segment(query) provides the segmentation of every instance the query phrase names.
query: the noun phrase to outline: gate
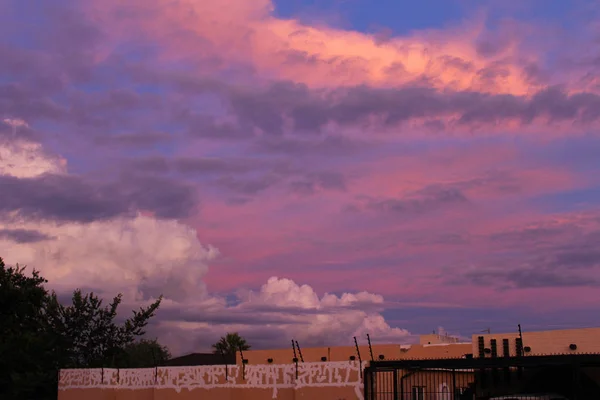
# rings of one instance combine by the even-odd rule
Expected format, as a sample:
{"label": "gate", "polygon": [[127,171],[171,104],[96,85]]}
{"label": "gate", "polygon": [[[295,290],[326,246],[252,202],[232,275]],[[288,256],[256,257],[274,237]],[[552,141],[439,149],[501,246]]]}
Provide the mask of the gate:
{"label": "gate", "polygon": [[517,400],[530,398],[537,399],[533,394],[553,394],[543,400],[584,400],[600,398],[600,355],[567,355],[448,359],[430,360],[405,360],[373,361],[364,371],[364,400],[487,400],[493,397],[512,395],[520,395]]}

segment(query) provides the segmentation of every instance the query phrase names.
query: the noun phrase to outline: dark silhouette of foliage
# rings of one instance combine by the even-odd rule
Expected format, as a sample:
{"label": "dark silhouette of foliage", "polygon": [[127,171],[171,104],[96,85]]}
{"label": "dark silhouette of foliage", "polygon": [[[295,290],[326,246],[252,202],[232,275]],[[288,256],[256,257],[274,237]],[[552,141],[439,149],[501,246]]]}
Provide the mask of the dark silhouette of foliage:
{"label": "dark silhouette of foliage", "polygon": [[117,360],[117,367],[122,368],[149,368],[162,365],[172,357],[167,347],[163,346],[155,339],[150,340],[142,339],[141,340],[131,343],[125,346],[124,350]]}
{"label": "dark silhouette of foliage", "polygon": [[214,353],[231,354],[235,354],[241,347],[242,351],[249,350],[251,347],[244,338],[240,336],[237,332],[232,333],[228,333],[224,336],[220,338],[218,342],[212,345],[213,350],[214,348]]}
{"label": "dark silhouette of foliage", "polygon": [[[58,372],[60,368],[80,368],[138,366],[153,366],[155,358],[160,361],[169,356],[168,350],[155,341],[134,341],[145,333],[144,329],[160,305],[162,297],[146,308],[141,308],[121,324],[116,324],[117,310],[123,297],[119,294],[107,306],[103,306],[103,301],[93,293],[83,294],[79,289],[73,293],[71,304],[61,304],[55,292],[49,293],[44,286],[47,282],[35,269],[29,277],[23,267],[6,267],[0,257],[0,399],[57,399]],[[151,351],[152,363],[143,354],[144,349]]]}

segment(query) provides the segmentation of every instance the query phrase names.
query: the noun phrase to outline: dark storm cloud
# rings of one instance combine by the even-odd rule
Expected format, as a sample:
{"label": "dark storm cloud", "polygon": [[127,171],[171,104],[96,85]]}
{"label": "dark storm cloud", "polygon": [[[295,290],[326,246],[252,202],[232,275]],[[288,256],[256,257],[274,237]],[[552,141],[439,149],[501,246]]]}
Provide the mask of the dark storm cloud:
{"label": "dark storm cloud", "polygon": [[[221,94],[229,101],[233,114],[242,120],[271,134],[282,134],[289,119],[297,131],[318,131],[331,121],[342,125],[353,125],[366,123],[368,117],[378,116],[382,124],[391,126],[415,118],[438,118],[458,115],[456,124],[460,126],[481,123],[494,123],[504,120],[516,120],[525,125],[532,123],[537,118],[545,118],[553,122],[574,120],[584,124],[597,121],[600,116],[600,97],[592,93],[567,94],[557,86],[540,91],[531,98],[508,95],[498,95],[470,92],[439,91],[426,87],[380,88],[358,87],[328,91],[313,91],[303,85],[286,82],[279,82],[262,91],[247,92],[231,88]],[[503,74],[502,66],[491,66],[487,72],[489,79]]]}
{"label": "dark storm cloud", "polygon": [[431,186],[416,192],[411,195],[400,198],[394,198],[368,199],[366,202],[366,209],[374,211],[404,214],[421,214],[431,212],[447,206],[464,204],[468,203],[468,199],[459,189],[451,187],[435,186]]}
{"label": "dark storm cloud", "polygon": [[363,152],[374,146],[371,142],[361,141],[338,135],[327,135],[329,136],[306,139],[272,137],[261,138],[255,141],[254,146],[257,150],[273,153],[281,153],[296,157],[313,156],[325,156],[329,157],[336,156],[346,156]]}
{"label": "dark storm cloud", "polygon": [[0,238],[16,242],[17,243],[33,243],[53,239],[52,237],[45,234],[41,232],[35,230],[17,229],[0,229]]}
{"label": "dark storm cloud", "polygon": [[215,173],[241,173],[262,168],[266,166],[267,163],[262,160],[258,159],[226,158],[212,158],[200,157],[196,158],[188,157],[186,158],[180,158],[173,160],[172,164],[177,171],[183,173],[202,173],[206,174]]}
{"label": "dark storm cloud", "polygon": [[124,165],[126,169],[134,171],[137,173],[177,173],[191,177],[196,176],[233,175],[238,176],[255,172],[270,173],[275,175],[286,176],[295,174],[299,172],[289,161],[275,158],[267,159],[234,156],[212,157],[175,157],[171,158],[164,156],[147,156],[125,161]]}
{"label": "dark storm cloud", "polygon": [[224,176],[216,180],[215,183],[221,187],[242,195],[255,195],[266,190],[282,181],[281,177],[274,174],[267,174],[256,177],[242,178],[232,175]]}
{"label": "dark storm cloud", "polygon": [[595,278],[586,276],[566,270],[560,271],[550,271],[542,269],[526,268],[513,268],[515,269],[491,270],[483,269],[479,271],[474,271],[466,273],[463,277],[470,283],[478,285],[484,285],[499,286],[508,285],[508,287],[523,289],[528,288],[569,287],[590,286],[594,287],[600,285],[600,281]]}
{"label": "dark storm cloud", "polygon": [[50,98],[40,94],[33,89],[18,83],[9,83],[7,84],[0,84],[0,115],[8,115],[14,118],[20,118],[29,121],[33,119],[48,119],[57,121],[66,119],[68,115],[68,110],[64,106],[60,105]]}
{"label": "dark storm cloud", "polygon": [[0,203],[0,213],[16,212],[23,217],[46,220],[86,222],[106,219],[140,210],[152,211],[159,218],[174,218],[187,216],[197,204],[193,189],[180,182],[158,178],[132,177],[113,183],[103,183],[86,180],[82,177],[46,174],[35,178],[17,178],[9,176],[0,176],[0,191],[6,194]]}
{"label": "dark storm cloud", "polygon": [[459,269],[455,269],[449,283],[487,285],[499,288],[509,288],[592,287],[600,286],[600,252],[597,248],[597,244],[600,239],[600,229],[590,231],[584,227],[597,223],[597,216],[592,214],[581,220],[576,219],[558,224],[541,225],[492,234],[482,239],[492,246],[484,258],[473,260],[477,268],[466,271]]}
{"label": "dark storm cloud", "polygon": [[213,116],[198,114],[192,110],[183,110],[175,113],[174,117],[179,123],[183,123],[188,134],[194,137],[219,140],[229,140],[252,139],[253,135],[252,127],[248,125],[239,124],[231,122],[224,122],[216,120]]}
{"label": "dark storm cloud", "polygon": [[327,190],[346,191],[346,180],[343,174],[332,172],[323,172],[321,173],[317,173],[307,174],[303,179],[292,181],[290,185],[292,192],[303,195],[307,195],[314,194],[318,189]]}
{"label": "dark storm cloud", "polygon": [[173,136],[166,133],[152,132],[141,132],[139,133],[132,133],[113,135],[100,135],[95,138],[95,142],[98,144],[107,146],[130,147],[137,148],[150,147],[169,142]]}

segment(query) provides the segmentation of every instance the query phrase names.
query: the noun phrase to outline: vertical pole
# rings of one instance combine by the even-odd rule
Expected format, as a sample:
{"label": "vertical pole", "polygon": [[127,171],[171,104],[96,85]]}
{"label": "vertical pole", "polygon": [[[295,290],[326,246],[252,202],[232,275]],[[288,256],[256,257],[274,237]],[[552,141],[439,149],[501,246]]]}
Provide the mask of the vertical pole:
{"label": "vertical pole", "polygon": [[572,399],[574,400],[578,400],[580,395],[581,378],[580,371],[580,365],[578,362],[574,362],[573,365],[573,394]]}
{"label": "vertical pole", "polygon": [[371,361],[375,360],[374,359],[372,348],[372,346],[369,334],[367,333],[368,344],[370,353]]}
{"label": "vertical pole", "polygon": [[[299,358],[300,356],[300,361],[303,362],[304,362],[303,356],[299,345],[297,340],[296,342],[295,340],[296,349],[297,347]],[[329,360],[329,357],[328,358]]]}
{"label": "vertical pole", "polygon": [[295,364],[295,375],[296,381],[298,378],[298,360],[297,356],[296,349],[295,341],[292,339],[293,354],[294,356],[293,360]]}
{"label": "vertical pole", "polygon": [[365,400],[371,400],[371,395],[369,391],[369,373],[368,369],[370,368],[366,368],[365,371],[365,379],[363,379],[363,394],[365,398]]}
{"label": "vertical pole", "polygon": [[400,384],[400,392],[401,392],[400,396],[400,400],[404,400],[404,390],[405,392],[404,385],[404,379],[406,375],[406,373],[404,369],[402,369],[403,373],[403,376],[401,377]]}
{"label": "vertical pole", "polygon": [[364,399],[367,400],[371,400],[371,397],[375,397],[371,395],[371,386],[370,388],[371,382],[371,371],[369,366],[365,370],[365,376],[363,381],[364,393]]}
{"label": "vertical pole", "polygon": [[292,338],[292,341],[293,355],[296,360],[297,356],[295,342]]}
{"label": "vertical pole", "polygon": [[354,336],[355,345],[357,353],[359,360],[359,366],[360,376],[362,379],[362,361],[358,344],[356,336]]}
{"label": "vertical pole", "polygon": [[521,347],[519,356],[523,356],[524,354],[524,347],[522,334],[521,325],[522,324],[518,324],[518,328],[519,336],[521,343]]}
{"label": "vertical pole", "polygon": [[457,391],[456,386],[456,370],[454,369],[452,369],[452,378],[453,382],[452,386],[453,388],[453,392],[452,399],[455,400],[456,400],[456,395]]}
{"label": "vertical pole", "polygon": [[395,367],[393,370],[393,398],[394,400],[398,399],[398,371]]}

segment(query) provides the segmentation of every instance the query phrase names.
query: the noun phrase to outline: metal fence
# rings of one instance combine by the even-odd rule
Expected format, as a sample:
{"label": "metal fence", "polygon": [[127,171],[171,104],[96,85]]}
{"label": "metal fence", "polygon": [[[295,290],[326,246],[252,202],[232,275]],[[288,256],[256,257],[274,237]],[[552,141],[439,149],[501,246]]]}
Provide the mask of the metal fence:
{"label": "metal fence", "polygon": [[364,370],[364,392],[366,400],[496,400],[583,400],[600,399],[600,355],[554,355],[552,356],[534,356],[487,358],[473,358],[426,360],[404,360],[374,361]]}

